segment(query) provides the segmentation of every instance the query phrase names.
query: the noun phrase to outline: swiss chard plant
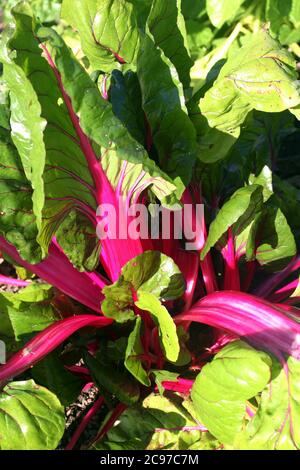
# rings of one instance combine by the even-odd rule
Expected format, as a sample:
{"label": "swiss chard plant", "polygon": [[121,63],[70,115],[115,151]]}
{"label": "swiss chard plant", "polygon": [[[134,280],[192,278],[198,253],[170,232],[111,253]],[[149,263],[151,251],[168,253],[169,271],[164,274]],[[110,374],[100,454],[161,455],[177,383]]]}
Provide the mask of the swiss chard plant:
{"label": "swiss chard plant", "polygon": [[297,68],[300,33],[300,1],[165,0],[66,0],[54,1],[7,2],[4,11],[6,22],[1,41],[0,166],[0,250],[4,259],[14,267],[17,277],[0,276],[0,284],[15,286],[16,292],[1,290],[0,301],[0,449],[57,449],[65,432],[65,410],[82,391],[96,385],[99,394],[64,447],[79,448],[81,436],[92,418],[98,418],[98,433],[83,446],[99,450],[150,449],[300,449],[300,312],[299,255],[300,213],[299,152],[300,87]]}

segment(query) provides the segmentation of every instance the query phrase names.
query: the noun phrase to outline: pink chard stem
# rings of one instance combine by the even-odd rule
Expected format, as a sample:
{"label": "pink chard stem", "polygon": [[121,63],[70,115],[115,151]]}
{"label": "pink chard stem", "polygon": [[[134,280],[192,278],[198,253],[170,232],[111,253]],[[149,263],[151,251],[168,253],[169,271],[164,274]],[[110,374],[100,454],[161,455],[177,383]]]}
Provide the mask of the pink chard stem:
{"label": "pink chard stem", "polygon": [[95,439],[95,443],[96,442],[103,438],[109,431],[110,430],[121,415],[127,408],[126,404],[121,403],[120,402],[112,412],[110,416],[98,434]]}
{"label": "pink chard stem", "polygon": [[224,290],[233,290],[240,291],[240,279],[238,265],[236,256],[235,252],[234,239],[232,228],[228,228],[228,238],[227,245],[222,251],[222,255],[224,260],[225,266]]}
{"label": "pink chard stem", "polygon": [[23,280],[13,278],[1,275],[0,276],[0,284],[7,285],[15,286],[20,287],[25,287],[29,285],[30,283],[30,282]]}
{"label": "pink chard stem", "polygon": [[54,242],[50,245],[48,258],[39,263],[34,265],[27,262],[20,257],[15,247],[10,244],[2,237],[0,237],[0,249],[9,256],[17,263],[29,270],[45,281],[56,287],[63,292],[84,305],[99,313],[100,313],[100,304],[104,297],[101,292],[103,287],[108,284],[104,279],[94,273],[87,273],[76,270],[58,245]]}
{"label": "pink chard stem", "polygon": [[[198,220],[199,215],[195,209],[195,202],[192,196],[191,191],[187,188],[184,193],[182,197],[182,201],[184,204],[188,204],[192,206],[192,220],[184,220],[189,226],[189,230],[191,234],[195,228],[199,226],[203,228],[196,234],[195,240],[193,242],[197,250],[200,254],[206,242],[207,236],[207,232],[204,215],[204,211],[200,215],[201,219]],[[218,288],[214,267],[210,252],[205,256],[205,259],[200,261],[200,266],[202,273],[202,275],[206,290],[207,293],[211,293],[219,289]],[[199,194],[195,194],[196,203],[201,204],[202,202],[201,198]]]}
{"label": "pink chard stem", "polygon": [[296,271],[300,269],[300,256],[296,256],[286,267],[286,268],[270,277],[270,278],[259,286],[254,292],[256,296],[263,297],[268,297],[286,278]]}
{"label": "pink chard stem", "polygon": [[287,311],[273,304],[249,294],[231,291],[224,291],[211,294],[198,301],[189,311],[174,317],[175,323],[189,322],[193,321],[209,325],[213,327],[221,329],[238,336],[256,347],[269,351],[278,356],[279,351],[293,356],[300,360],[300,324],[287,315]]}
{"label": "pink chard stem", "polygon": [[70,336],[78,330],[84,327],[89,326],[100,328],[107,326],[113,322],[111,319],[94,315],[77,315],[57,322],[51,325],[41,332],[39,333],[20,350],[15,355],[10,358],[6,364],[0,367],[0,384],[8,381],[26,370],[42,359],[51,352]]}

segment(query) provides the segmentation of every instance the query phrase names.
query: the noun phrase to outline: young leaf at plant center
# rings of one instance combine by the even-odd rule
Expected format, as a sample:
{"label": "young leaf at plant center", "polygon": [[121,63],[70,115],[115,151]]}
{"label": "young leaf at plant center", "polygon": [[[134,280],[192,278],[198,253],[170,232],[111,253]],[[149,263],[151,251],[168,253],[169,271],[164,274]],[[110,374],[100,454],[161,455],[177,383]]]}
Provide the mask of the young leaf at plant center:
{"label": "young leaf at plant center", "polygon": [[150,387],[151,383],[148,374],[145,370],[142,363],[142,359],[140,357],[144,352],[144,350],[141,342],[142,322],[141,317],[137,316],[136,318],[135,325],[133,330],[128,337],[128,341],[125,356],[125,360],[124,364],[128,371],[141,383],[146,386]]}
{"label": "young leaf at plant center", "polygon": [[256,212],[259,212],[263,202],[262,187],[257,185],[250,185],[239,189],[234,193],[228,201],[224,204],[211,224],[205,246],[204,247],[201,253],[201,258],[204,259],[206,255],[210,250],[226,232],[228,228],[233,227],[233,232],[235,235],[241,232],[253,221]]}
{"label": "young leaf at plant center", "polygon": [[143,402],[143,403],[125,411],[121,416],[117,425],[110,429],[106,437],[93,445],[93,449],[102,450],[140,450],[144,449],[151,450],[189,450],[193,445],[195,450],[206,449],[214,449],[220,444],[210,435],[200,432],[198,424],[186,411],[182,405],[176,406],[167,398],[159,395],[151,394]]}
{"label": "young leaf at plant center", "polygon": [[114,395],[123,403],[129,406],[131,406],[139,400],[140,392],[137,382],[124,370],[117,370],[112,362],[111,364],[108,363],[104,364],[99,361],[89,353],[84,353],[84,361],[90,372],[95,382],[103,392],[109,393],[110,396]]}
{"label": "young leaf at plant center", "polygon": [[166,308],[161,303],[157,297],[151,293],[139,290],[138,293],[138,300],[134,303],[139,309],[149,311],[159,330],[159,337],[167,359],[172,362],[176,362],[178,358],[180,350],[179,342],[176,330],[176,326],[171,316]]}
{"label": "young leaf at plant center", "polygon": [[125,280],[130,281],[133,287],[137,292],[140,290],[150,292],[164,301],[173,300],[180,297],[184,291],[184,279],[178,267],[171,258],[157,251],[147,251],[127,263],[122,270],[122,274]]}
{"label": "young leaf at plant center", "polygon": [[289,357],[284,367],[274,357],[272,360],[272,377],[270,382],[263,392],[261,397],[256,415],[247,426],[245,430],[237,437],[236,442],[237,449],[284,450],[295,450],[300,448],[300,434],[297,424],[300,418],[300,384],[299,380],[300,372],[300,363],[292,357]]}
{"label": "young leaf at plant center", "polygon": [[249,112],[253,109],[266,112],[278,112],[296,107],[300,102],[299,84],[297,80],[297,74],[295,70],[295,62],[291,54],[281,47],[279,43],[263,31],[252,36],[237,54],[227,60],[214,84],[200,101],[200,107],[210,126],[215,127],[222,132],[226,132],[236,137],[240,135],[240,127]]}
{"label": "young leaf at plant center", "polygon": [[225,346],[214,358],[211,363],[206,364],[196,378],[191,394],[197,415],[199,419],[217,439],[226,444],[232,445],[236,435],[241,432],[246,408],[246,401],[262,391],[270,379],[272,362],[268,355],[249,346],[241,341],[237,341]]}
{"label": "young leaf at plant center", "polygon": [[88,58],[92,68],[109,72],[118,67],[118,64],[134,63],[139,42],[139,35],[136,17],[133,5],[124,0],[63,0],[62,11],[62,17],[78,31],[81,39],[83,50]]}
{"label": "young leaf at plant center", "polygon": [[45,388],[38,385],[33,380],[12,382],[5,386],[2,393],[0,393],[0,450],[54,450],[57,446],[64,432],[65,424],[64,409],[55,395]]}
{"label": "young leaf at plant center", "polygon": [[156,45],[162,49],[165,55],[174,65],[177,71],[180,80],[185,90],[190,86],[190,69],[193,64],[189,54],[184,19],[181,13],[181,0],[170,0],[167,2],[162,2],[159,0],[154,0],[152,3],[152,7],[147,21],[147,25]]}
{"label": "young leaf at plant center", "polygon": [[113,318],[118,322],[122,323],[126,322],[130,320],[134,320],[135,316],[133,309],[134,303],[132,296],[131,284],[123,279],[122,274],[118,281],[111,285],[104,288],[103,291],[105,298],[101,305],[101,309],[103,314],[108,317]]}
{"label": "young leaf at plant center", "polygon": [[59,350],[55,350],[41,361],[36,364],[31,370],[31,374],[36,382],[45,387],[57,396],[57,397],[64,406],[68,406],[76,400],[82,390],[84,383],[79,377],[65,369],[64,365],[60,357]]}
{"label": "young leaf at plant center", "polygon": [[106,297],[102,304],[102,310],[105,315],[116,319],[116,321],[123,322],[134,318],[134,314],[132,310],[133,304],[133,291],[138,296],[139,291],[145,291],[151,293],[164,301],[177,299],[184,293],[184,279],[178,267],[171,258],[157,251],[147,251],[129,261],[122,269],[120,278],[113,284],[104,288],[103,292]]}

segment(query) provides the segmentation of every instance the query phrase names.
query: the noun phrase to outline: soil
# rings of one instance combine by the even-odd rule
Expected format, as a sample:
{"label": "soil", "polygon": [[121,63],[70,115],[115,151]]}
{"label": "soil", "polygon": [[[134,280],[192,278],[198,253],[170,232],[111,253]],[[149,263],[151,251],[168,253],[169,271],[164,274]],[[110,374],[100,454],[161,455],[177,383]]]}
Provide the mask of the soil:
{"label": "soil", "polygon": [[[85,415],[98,397],[98,391],[97,387],[93,386],[86,392],[82,392],[78,397],[77,401],[66,408],[66,430],[58,449],[64,449],[72,437],[83,416]],[[75,449],[88,448],[89,445],[98,432],[103,418],[103,410],[101,409],[91,420],[78,441]]]}

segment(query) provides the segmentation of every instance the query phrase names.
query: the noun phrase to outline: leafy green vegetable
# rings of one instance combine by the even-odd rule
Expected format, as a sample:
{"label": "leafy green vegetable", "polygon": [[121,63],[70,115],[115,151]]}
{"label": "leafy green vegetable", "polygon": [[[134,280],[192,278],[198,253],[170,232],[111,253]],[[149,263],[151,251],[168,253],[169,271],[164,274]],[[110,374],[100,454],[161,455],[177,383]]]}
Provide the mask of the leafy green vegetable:
{"label": "leafy green vegetable", "polygon": [[0,313],[1,323],[0,330],[1,336],[13,340],[12,346],[15,350],[16,345],[15,342],[24,341],[28,336],[35,332],[41,331],[60,318],[58,314],[51,305],[51,295],[50,286],[37,283],[27,287],[15,294],[3,291],[0,295]]}
{"label": "leafy green vegetable", "polygon": [[264,209],[254,224],[251,228],[246,250],[247,256],[250,259],[256,258],[261,265],[269,265],[278,270],[286,265],[293,257],[296,253],[296,245],[294,237],[284,215],[271,198],[267,203]]}
{"label": "leafy green vegetable", "polygon": [[249,112],[254,109],[266,112],[278,112],[296,107],[299,103],[299,86],[295,69],[295,63],[292,55],[282,48],[278,42],[270,37],[268,33],[262,31],[254,35],[235,56],[231,57],[222,68],[220,73],[212,88],[208,90],[200,103],[201,110],[207,119],[210,126],[237,137],[240,133],[240,127]]}
{"label": "leafy green vegetable", "polygon": [[129,261],[122,269],[121,277],[113,284],[104,288],[103,292],[106,298],[102,304],[102,311],[107,316],[112,317],[121,322],[135,318],[132,309],[134,301],[133,292],[139,300],[139,292],[148,292],[164,301],[175,299],[181,296],[184,290],[184,279],[177,266],[171,258],[157,251],[147,251]]}
{"label": "leafy green vegetable", "polygon": [[84,382],[79,378],[67,371],[64,367],[62,359],[59,355],[59,351],[54,351],[33,367],[32,371],[32,375],[35,381],[45,387],[57,396],[57,397],[64,406],[69,406],[76,400],[80,393]]}
{"label": "leafy green vegetable", "polygon": [[300,409],[299,405],[300,401],[299,376],[299,361],[290,357],[284,370],[276,359],[273,361],[271,381],[265,389],[262,394],[258,410],[253,420],[248,425],[246,429],[237,440],[237,446],[245,449],[284,450],[292,450],[299,449],[300,445],[300,439],[299,430],[296,423],[298,422]]}
{"label": "leafy green vegetable", "polygon": [[133,330],[130,334],[128,338],[128,342],[125,355],[125,360],[124,364],[128,371],[141,383],[146,386],[150,386],[151,382],[146,371],[143,366],[141,357],[140,357],[143,353],[143,347],[141,341],[141,334],[142,322],[141,317],[138,316],[136,319],[135,326]]}
{"label": "leafy green vegetable", "polygon": [[206,364],[198,376],[193,387],[191,396],[199,419],[204,423],[212,434],[222,442],[229,444],[233,444],[235,436],[241,431],[246,408],[246,401],[253,397],[261,391],[269,381],[270,377],[270,372],[271,360],[266,354],[255,350],[242,342],[234,342],[222,349],[215,357],[211,363]]}
{"label": "leafy green vegetable", "polygon": [[128,405],[132,405],[139,400],[140,393],[138,384],[132,380],[127,371],[119,370],[121,371],[115,370],[112,375],[112,369],[110,364],[104,364],[99,361],[90,354],[86,353],[84,359],[85,363],[88,367],[92,375],[93,379],[103,392],[102,393],[106,392],[116,396],[120,401]]}
{"label": "leafy green vegetable", "polygon": [[178,358],[180,348],[178,339],[176,331],[176,327],[174,322],[168,311],[153,294],[149,292],[139,291],[138,296],[138,301],[135,302],[135,305],[142,310],[149,311],[155,322],[159,328],[159,333],[161,342],[164,349],[165,355],[168,360],[174,363]]}
{"label": "leafy green vegetable", "polygon": [[[141,45],[137,60],[137,73],[141,88],[143,108],[150,125],[151,137],[157,149],[161,166],[174,180],[178,187],[178,195],[181,196],[185,185],[190,181],[197,148],[194,129],[186,113],[183,91],[176,72],[172,70],[171,63],[164,54],[155,44],[149,35],[145,35],[141,40]],[[156,74],[156,80],[152,78],[153,69]]]}
{"label": "leafy green vegetable", "polygon": [[233,226],[233,230],[235,234],[239,233],[252,222],[256,212],[262,204],[262,190],[261,186],[254,185],[250,185],[236,191],[232,196],[223,206],[212,223],[208,235],[205,246],[201,253],[201,257],[203,260],[209,251],[229,228]]}
{"label": "leafy green vegetable", "polygon": [[0,395],[0,429],[1,433],[0,440],[0,450],[51,450],[57,446],[64,432],[64,410],[56,396],[45,388],[38,385],[32,380],[26,381],[8,383]]}
{"label": "leafy green vegetable", "polygon": [[[0,49],[0,363],[0,449],[54,449],[66,443],[66,450],[90,446],[82,432],[93,418],[100,419],[100,429],[92,448],[102,450],[298,449],[300,330],[299,316],[300,164],[300,91],[299,82],[300,0],[255,0],[29,0],[0,0],[2,39]],[[65,430],[64,406],[72,405],[93,383],[100,394],[83,412],[70,440]],[[191,227],[195,233],[194,251],[188,251]],[[23,382],[10,382],[19,375]],[[158,200],[163,210],[156,212]]]}
{"label": "leafy green vegetable", "polygon": [[[142,405],[131,409],[124,412],[117,426],[110,430],[106,439],[94,445],[94,449],[101,450],[139,450],[143,449],[152,450],[173,450],[204,449],[211,450],[217,447],[218,443],[212,436],[197,430],[197,423],[189,414],[181,404],[177,406],[166,398],[152,394],[144,400]],[[188,428],[194,426],[194,430]]]}
{"label": "leafy green vegetable", "polygon": [[233,20],[240,7],[245,0],[207,0],[206,3],[207,13],[211,21],[214,26],[220,28],[225,23]]}
{"label": "leafy green vegetable", "polygon": [[130,63],[134,62],[139,40],[139,35],[137,27],[137,22],[133,6],[128,2],[124,0],[74,0],[63,0],[62,9],[62,17],[79,32],[82,43],[83,49],[88,58],[93,70],[97,69],[105,71],[110,71],[119,64]]}
{"label": "leafy green vegetable", "polygon": [[155,44],[161,48],[166,56],[174,65],[177,71],[179,78],[185,89],[189,88],[190,80],[190,69],[192,65],[192,61],[189,55],[184,19],[181,13],[181,0],[170,0],[167,2],[162,2],[159,0],[153,0],[152,7],[147,21],[149,30],[155,42]]}

